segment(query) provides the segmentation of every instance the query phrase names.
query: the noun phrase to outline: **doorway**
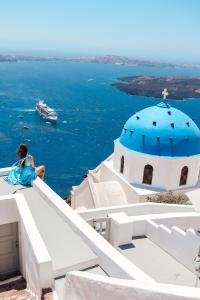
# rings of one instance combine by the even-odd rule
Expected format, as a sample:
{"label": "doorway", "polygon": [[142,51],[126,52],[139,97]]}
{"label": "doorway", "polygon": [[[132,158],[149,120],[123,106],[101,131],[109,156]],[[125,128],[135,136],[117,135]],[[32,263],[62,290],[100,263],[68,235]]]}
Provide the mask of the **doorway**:
{"label": "doorway", "polygon": [[18,224],[17,222],[15,223],[11,223],[3,225],[0,225],[0,281],[10,278],[19,274],[19,247],[18,228]]}

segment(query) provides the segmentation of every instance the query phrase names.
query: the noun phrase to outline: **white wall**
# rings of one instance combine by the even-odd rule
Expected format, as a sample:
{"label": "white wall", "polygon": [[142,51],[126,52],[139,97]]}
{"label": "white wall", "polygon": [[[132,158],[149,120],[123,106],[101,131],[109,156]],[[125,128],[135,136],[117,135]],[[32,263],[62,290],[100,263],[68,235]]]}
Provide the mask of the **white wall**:
{"label": "white wall", "polygon": [[183,205],[171,205],[167,204],[151,203],[140,203],[131,205],[115,207],[111,207],[106,209],[102,209],[90,210],[79,212],[79,215],[83,217],[85,220],[96,219],[109,216],[111,225],[110,228],[109,240],[111,244],[115,246],[127,244],[131,242],[133,236],[140,236],[146,234],[146,220],[152,219],[159,224],[164,224],[171,227],[175,225],[179,226],[184,229],[193,228],[200,228],[200,214],[195,214],[193,206]]}
{"label": "white wall", "polygon": [[40,295],[42,288],[53,287],[53,277],[52,262],[49,254],[43,241],[37,228],[25,199],[23,195],[18,194],[16,197],[16,203],[18,210],[19,216],[20,216],[19,220],[21,237],[21,252],[23,271],[23,275],[27,281],[27,286],[35,295]]}
{"label": "white wall", "polygon": [[200,212],[200,188],[195,189],[197,190],[190,191],[186,193],[186,195],[192,203],[195,209],[195,211]]}
{"label": "white wall", "polygon": [[95,209],[90,209],[78,211],[79,215],[86,220],[99,217],[105,217],[109,214],[113,213],[122,212],[126,213],[127,216],[136,216],[154,214],[172,213],[189,212],[194,212],[194,207],[190,205],[182,205],[170,204],[158,203],[146,202],[144,203],[140,203],[127,205],[112,207],[103,208]]}
{"label": "white wall", "polygon": [[41,297],[41,288],[53,287],[53,277],[52,264],[51,259],[49,255],[38,231],[24,197],[22,194],[15,194],[17,195],[1,196],[0,199],[0,225],[9,223],[18,222],[19,226],[19,242],[20,270],[27,282],[27,288],[34,294],[39,298]]}
{"label": "white wall", "polygon": [[62,300],[94,300],[128,300],[132,299],[137,300],[192,300],[199,299],[200,292],[199,288],[194,288],[161,284],[151,283],[142,282],[134,280],[127,280],[111,278],[94,274],[80,272],[71,272],[67,274],[65,279],[64,286],[64,292]]}
{"label": "white wall", "polygon": [[71,205],[73,209],[79,209],[86,208],[91,209],[89,208],[94,208],[94,203],[89,185],[88,181],[88,177],[81,182],[81,184],[74,189],[72,195]]}
{"label": "white wall", "polygon": [[103,162],[101,166],[101,173],[100,180],[101,182],[106,181],[116,181],[121,185],[124,192],[126,196],[127,202],[131,204],[139,202],[139,196],[129,183],[127,182],[125,178],[124,178],[118,173],[113,169],[112,170],[106,165],[106,161],[105,163]]}
{"label": "white wall", "polygon": [[196,233],[193,229],[189,229],[185,232],[178,227],[174,226],[170,229],[162,224],[158,226],[155,222],[148,220],[146,226],[146,233],[147,237],[167,252],[182,264],[186,266],[190,271],[194,272],[194,259],[197,255],[199,251],[200,243],[200,235]]}
{"label": "white wall", "polygon": [[[110,229],[109,240],[112,245],[117,246],[131,243],[133,236],[139,236],[148,234],[147,228],[148,220],[153,220],[158,228],[160,223],[161,228],[167,226],[170,232],[171,227],[176,225],[184,230],[191,228],[198,230],[200,229],[200,214],[188,211],[186,206],[184,207],[185,211],[181,212],[181,209],[178,213],[178,205],[171,205],[175,209],[170,211],[170,205],[166,205],[166,209],[163,214],[163,210],[166,204],[158,204],[151,204],[143,203],[145,204],[131,205],[132,210],[134,206],[140,208],[140,215],[136,210],[136,214],[131,216],[126,214],[126,206],[123,211],[123,207],[117,209],[111,208],[107,211],[107,215],[103,214],[102,209],[98,211],[91,213],[90,211],[86,212],[78,213],[86,219],[95,219],[108,216],[110,219]],[[163,240],[164,233],[161,237],[156,233],[160,231],[155,231],[155,235],[159,240],[161,244],[166,240]],[[159,214],[159,209],[160,207],[161,213]],[[158,212],[158,213],[153,214],[153,212]],[[152,205],[152,211],[150,209]],[[154,206],[156,210],[153,210]],[[196,246],[193,248],[196,249]],[[149,207],[149,211],[147,210]],[[199,245],[200,247],[200,240]]]}
{"label": "white wall", "polygon": [[192,228],[196,230],[200,230],[200,214],[198,213],[189,213],[187,214],[175,214],[170,216],[164,215],[160,217],[158,215],[156,218],[156,216],[152,219],[158,224],[162,224],[170,228],[174,226],[176,226],[185,231],[190,228]]}
{"label": "white wall", "polygon": [[[130,150],[122,145],[116,141],[114,151],[114,168],[119,174],[120,170],[121,157],[124,156],[125,160],[124,165],[124,172],[123,176],[129,183],[138,184],[142,184],[144,167],[145,165],[149,164],[153,166],[153,175],[152,186],[159,188],[162,188],[166,190],[174,190],[174,189],[190,187],[196,185],[198,180],[200,165],[200,156],[195,156],[178,158],[174,157],[169,158],[165,157],[161,157],[152,155],[144,154]],[[179,186],[181,171],[183,166],[188,166],[189,170],[188,174],[187,185]]]}
{"label": "white wall", "polygon": [[121,212],[120,213],[116,213],[112,214],[109,215],[111,221],[110,224],[110,229],[109,240],[112,245],[116,247],[121,245],[130,244],[132,241],[132,235],[133,237],[132,230],[132,222],[131,218],[127,217],[127,216],[125,213]]}
{"label": "white wall", "polygon": [[105,181],[107,182],[94,183],[95,194],[97,195],[96,197],[95,206],[96,208],[105,207],[116,206],[126,204],[128,203],[126,196],[126,195],[120,184],[116,181]]}
{"label": "white wall", "polygon": [[0,197],[0,225],[17,222],[19,221],[19,217],[18,212],[16,205],[15,198],[14,196],[2,196],[4,197]]}

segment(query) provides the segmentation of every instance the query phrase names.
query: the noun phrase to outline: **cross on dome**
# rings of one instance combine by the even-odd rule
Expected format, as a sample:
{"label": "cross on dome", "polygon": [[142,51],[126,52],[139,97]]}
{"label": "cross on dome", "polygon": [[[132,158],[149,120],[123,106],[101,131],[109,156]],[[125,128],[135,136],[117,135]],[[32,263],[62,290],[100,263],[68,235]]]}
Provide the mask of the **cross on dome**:
{"label": "cross on dome", "polygon": [[163,100],[166,100],[166,96],[167,97],[169,93],[168,94],[167,88],[164,88],[163,92],[162,90]]}

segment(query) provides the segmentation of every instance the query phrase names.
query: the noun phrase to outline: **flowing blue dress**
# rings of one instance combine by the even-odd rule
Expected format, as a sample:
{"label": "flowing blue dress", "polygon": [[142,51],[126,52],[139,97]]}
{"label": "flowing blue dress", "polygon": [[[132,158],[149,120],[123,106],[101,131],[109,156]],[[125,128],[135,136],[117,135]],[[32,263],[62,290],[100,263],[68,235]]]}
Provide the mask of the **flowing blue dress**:
{"label": "flowing blue dress", "polygon": [[36,172],[35,168],[33,168],[29,160],[26,162],[25,162],[24,167],[19,166],[19,161],[21,166],[22,165],[24,161],[31,157],[31,155],[27,155],[26,157],[17,162],[13,164],[8,176],[5,177],[5,181],[6,181],[10,184],[15,185],[19,184],[23,185],[28,186],[32,185],[32,182],[35,178],[36,180]]}

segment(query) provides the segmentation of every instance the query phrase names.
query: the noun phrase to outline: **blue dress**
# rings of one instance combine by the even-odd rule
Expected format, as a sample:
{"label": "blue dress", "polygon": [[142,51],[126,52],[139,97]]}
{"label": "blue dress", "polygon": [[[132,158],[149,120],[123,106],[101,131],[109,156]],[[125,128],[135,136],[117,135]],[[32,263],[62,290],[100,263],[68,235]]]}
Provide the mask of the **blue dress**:
{"label": "blue dress", "polygon": [[[30,161],[25,162],[25,163],[24,167],[19,166],[19,161],[12,165],[12,168],[9,173],[8,176],[5,177],[5,181],[6,181],[10,184],[15,185],[19,184],[23,185],[28,186],[32,185],[32,182],[35,178],[36,180],[36,173],[35,168],[33,168],[30,162]],[[21,166],[23,162],[30,157],[32,156],[28,155],[26,157],[20,160],[20,161]]]}

